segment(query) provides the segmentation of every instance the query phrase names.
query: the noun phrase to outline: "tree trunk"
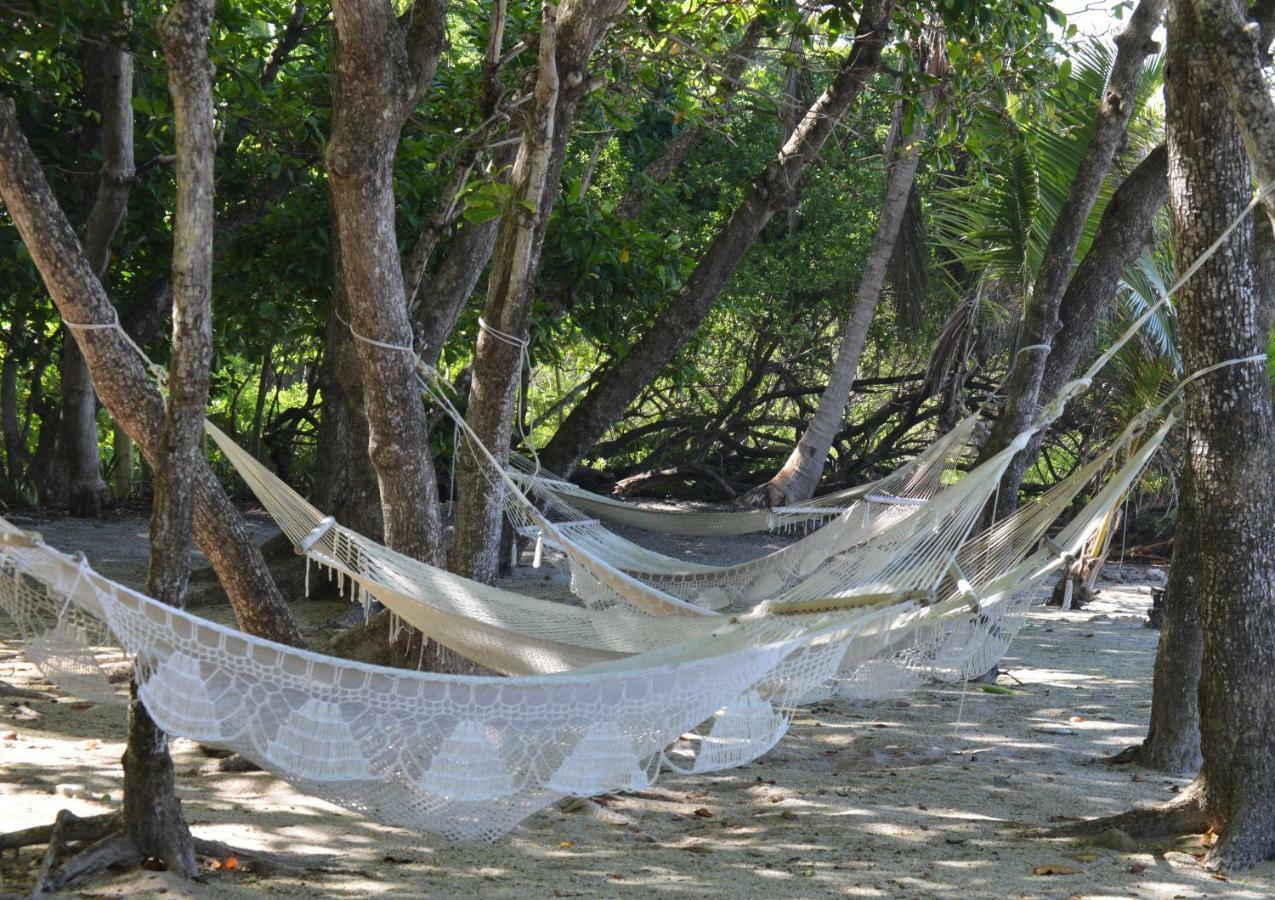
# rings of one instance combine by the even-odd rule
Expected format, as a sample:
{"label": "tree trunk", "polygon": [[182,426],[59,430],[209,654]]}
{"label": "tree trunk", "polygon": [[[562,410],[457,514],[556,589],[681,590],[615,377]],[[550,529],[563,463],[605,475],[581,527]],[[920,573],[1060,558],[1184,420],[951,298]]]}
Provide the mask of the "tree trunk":
{"label": "tree trunk", "polygon": [[59,440],[66,468],[63,492],[71,515],[89,518],[100,518],[102,494],[106,485],[101,478],[97,423],[97,403],[87,366],[72,337],[68,335],[64,340],[60,372],[61,395]]}
{"label": "tree trunk", "polygon": [[136,463],[135,456],[135,448],[132,440],[124,430],[116,423],[113,429],[114,473],[114,496],[116,500],[125,501],[131,498],[133,491],[133,476]]}
{"label": "tree trunk", "polygon": [[768,506],[797,505],[812,497],[821,477],[832,443],[841,427],[868,333],[880,297],[920,163],[920,144],[925,139],[926,125],[923,120],[931,104],[927,98],[917,122],[888,169],[886,190],[872,244],[865,262],[849,317],[818,408],[786,462],[772,478],[753,493],[763,498]]}
{"label": "tree trunk", "polygon": [[392,167],[402,124],[431,81],[445,40],[443,0],[417,0],[411,8],[409,25],[402,29],[387,0],[338,0],[333,7],[336,36],[333,85],[333,122],[326,157],[345,290],[361,373],[369,428],[369,455],[378,477],[387,546],[427,562],[442,562],[442,545],[436,481],[429,449],[425,413],[416,385],[415,358],[396,234]]}
{"label": "tree trunk", "polygon": [[[25,463],[25,451],[18,422],[17,377],[17,358],[9,344],[0,365],[0,431],[3,435],[5,455],[3,499],[8,502],[14,498],[22,485]],[[20,332],[24,325],[21,319],[15,319],[13,326],[15,332]]]}
{"label": "tree trunk", "polygon": [[[556,55],[557,9],[545,2],[538,39],[539,64],[532,111],[523,122],[523,138],[511,178],[513,189],[508,208],[500,220],[482,328],[479,332],[466,418],[480,441],[501,461],[508,457],[510,429],[533,300],[532,286],[552,196],[545,193],[554,148],[559,79]],[[459,479],[461,486],[449,566],[453,571],[487,583],[494,582],[499,569],[498,546],[501,531],[503,487],[496,472],[473,450],[459,454]]]}
{"label": "tree trunk", "polygon": [[[71,328],[90,368],[98,393],[117,422],[133,439],[153,466],[161,448],[159,437],[163,416],[163,399],[149,380],[141,361],[122,335],[109,326],[114,322],[114,311],[91,268],[76,235],[59,207],[16,121],[12,102],[0,99],[0,195],[65,323],[99,323],[103,328]],[[209,467],[201,459],[195,481],[195,532],[199,547],[215,568],[232,604],[240,627],[250,633],[297,646],[304,642],[243,521]]]}
{"label": "tree trunk", "polygon": [[[180,608],[184,605],[189,578],[196,474],[203,462],[203,426],[212,354],[211,301],[213,222],[214,117],[212,88],[213,70],[207,47],[213,14],[213,0],[178,0],[160,22],[159,31],[174,108],[176,145],[176,202],[173,220],[173,326],[167,397],[155,463],[155,492],[150,523],[151,552],[146,591],[151,597]],[[165,737],[139,700],[134,682],[129,711],[128,743],[124,758],[123,827],[142,857],[161,859],[169,870],[189,879],[196,874],[194,843],[175,792],[173,768]]]}
{"label": "tree trunk", "polygon": [[[1275,855],[1275,747],[1269,733],[1275,717],[1275,686],[1268,674],[1275,670],[1275,424],[1275,407],[1264,360],[1226,366],[1187,385],[1188,461],[1198,494],[1200,617],[1204,636],[1200,702],[1202,769],[1193,789],[1219,838],[1205,863],[1219,868],[1240,868]],[[1204,3],[1175,0],[1169,23],[1170,52],[1165,91],[1175,249],[1183,263],[1195,259],[1241,211],[1249,200],[1250,178],[1239,135],[1227,111],[1217,54],[1210,58],[1203,39],[1218,23]],[[1264,353],[1268,336],[1259,329],[1251,229],[1240,227],[1178,295],[1184,366],[1189,373],[1229,360]],[[1265,178],[1262,154],[1254,154]]]}
{"label": "tree trunk", "polygon": [[[132,90],[133,74],[132,55],[112,39],[93,47],[100,78],[98,89],[100,127],[97,131],[103,160],[93,205],[88,217],[82,244],[95,275],[101,280],[109,265],[111,243],[126,212],[128,197],[134,179]],[[97,402],[88,368],[73,338],[64,339],[61,367],[61,444],[67,467],[66,497],[71,515],[95,518],[101,516],[101,501],[106,485],[102,479],[97,426]]]}
{"label": "tree trunk", "polygon": [[[1094,121],[1089,140],[1074,179],[1053,228],[1029,296],[1025,299],[1020,342],[1025,349],[1015,356],[1006,384],[1004,405],[988,439],[981,450],[979,461],[987,460],[1004,448],[1029,424],[1037,408],[1048,349],[1033,349],[1038,345],[1050,345],[1060,328],[1059,307],[1072,270],[1074,256],[1083,228],[1117,152],[1124,139],[1142,69],[1147,58],[1158,49],[1152,37],[1163,16],[1165,0],[1140,0],[1124,30],[1115,38],[1117,52],[1105,94]],[[1017,508],[1017,484],[1021,479],[1021,468],[1003,478],[994,515],[998,518]]]}
{"label": "tree trunk", "polygon": [[322,402],[314,485],[312,500],[317,507],[352,529],[374,540],[381,541],[384,534],[384,523],[376,474],[368,455],[369,434],[357,354],[353,338],[336,313],[346,308],[339,275],[332,300],[333,312],[329,317],[324,357],[320,374]]}
{"label": "tree trunk", "polygon": [[831,83],[806,113],[800,125],[757,179],[705,252],[680,292],[658,316],[649,331],[631,347],[628,353],[598,373],[589,392],[571,412],[540,455],[547,467],[568,475],[585,452],[594,445],[644,388],[690,339],[707,316],[715,300],[775,211],[786,208],[792,191],[880,63],[881,50],[889,34],[893,0],[868,0],[861,12],[854,43]]}
{"label": "tree trunk", "polygon": [[1154,670],[1150,722],[1146,740],[1120,758],[1155,769],[1176,774],[1194,774],[1201,764],[1199,704],[1198,696],[1203,648],[1199,605],[1200,571],[1199,498],[1189,464],[1183,471],[1172,558],[1164,599],[1165,607]]}
{"label": "tree trunk", "polygon": [[[1062,387],[1073,375],[1078,364],[1092,344],[1095,326],[1116,295],[1122,276],[1154,239],[1154,220],[1167,198],[1167,150],[1159,144],[1130,173],[1115,191],[1105,208],[1092,244],[1068,284],[1059,308],[1060,327],[1049,350],[1038,396],[1040,405],[1052,401]],[[1001,491],[1017,494],[1026,471],[1037,458],[1044,435],[1037,433],[1024,451],[1013,460],[1002,480]]]}
{"label": "tree trunk", "polygon": [[[501,217],[476,352],[466,416],[477,437],[502,464],[507,458],[524,349],[528,343],[535,274],[578,103],[592,86],[587,75],[588,61],[627,0],[566,0],[559,14],[551,4],[544,3],[538,44],[539,62],[534,104],[523,122],[523,137],[511,176],[512,193],[508,208]],[[461,452],[458,469],[459,494],[450,562],[452,570],[479,581],[493,582],[498,572],[504,488],[474,452]]]}
{"label": "tree trunk", "polygon": [[263,421],[265,411],[266,399],[273,374],[271,366],[271,352],[268,348],[263,355],[259,371],[253,417],[250,427],[250,451],[255,458],[260,456]]}

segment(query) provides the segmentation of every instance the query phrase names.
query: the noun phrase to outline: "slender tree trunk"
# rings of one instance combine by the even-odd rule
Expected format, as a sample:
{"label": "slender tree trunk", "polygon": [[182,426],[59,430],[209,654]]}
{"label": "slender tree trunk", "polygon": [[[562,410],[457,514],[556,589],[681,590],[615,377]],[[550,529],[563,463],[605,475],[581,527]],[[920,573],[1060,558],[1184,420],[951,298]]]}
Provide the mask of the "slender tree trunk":
{"label": "slender tree trunk", "polygon": [[[1029,348],[1016,354],[1006,383],[1006,401],[980,456],[980,462],[996,454],[1030,423],[1039,402],[1048,349],[1031,349],[1038,345],[1050,345],[1060,328],[1059,309],[1083,228],[1117,152],[1124,139],[1142,69],[1148,57],[1158,49],[1152,37],[1162,18],[1166,0],[1140,0],[1124,30],[1115,38],[1117,52],[1105,95],[1094,120],[1091,136],[1070,189],[1057,218],[1030,293],[1024,305],[1020,346]],[[1017,507],[1017,485],[1021,480],[1024,453],[1002,480],[995,517],[1002,516]]]}
{"label": "slender tree trunk", "polygon": [[257,392],[254,407],[254,412],[250,428],[250,452],[256,457],[260,456],[263,421],[267,395],[269,391],[270,382],[274,374],[271,365],[271,350],[267,349],[262,358],[257,385]]}
{"label": "slender tree trunk", "polygon": [[413,315],[423,363],[431,366],[436,365],[462,311],[469,300],[495,248],[499,221],[491,220],[480,223],[466,222],[460,226],[449,250],[434,276],[420,291],[421,302]]}
{"label": "slender tree trunk", "polygon": [[72,337],[68,335],[64,340],[60,370],[61,399],[60,410],[60,443],[66,468],[66,478],[63,491],[71,515],[89,518],[100,518],[102,494],[105,484],[101,477],[97,422],[97,403],[87,366]]}
{"label": "slender tree trunk", "polygon": [[[512,198],[500,221],[480,333],[478,339],[466,418],[480,440],[501,463],[507,458],[524,348],[528,342],[534,280],[577,106],[592,84],[587,74],[588,61],[627,0],[565,0],[559,13],[550,3],[543,4],[535,101],[523,123],[523,137],[511,177]],[[498,572],[504,487],[486,471],[488,464],[471,452],[460,452],[458,481],[460,486],[450,566],[455,571],[480,581],[493,582]]]}
{"label": "slender tree trunk", "polygon": [[[114,321],[113,309],[92,269],[74,232],[59,207],[16,120],[12,102],[0,98],[0,195],[65,322],[109,324]],[[201,459],[195,479],[195,534],[200,549],[212,564],[226,590],[242,630],[295,646],[303,643],[293,617],[275,585],[248,530],[209,467]],[[164,403],[132,348],[116,330],[94,330],[71,329],[89,365],[99,395],[119,425],[131,436],[152,466],[161,451],[159,439]]]}
{"label": "slender tree trunk", "polygon": [[336,36],[333,88],[333,123],[326,158],[337,236],[341,248],[343,284],[350,309],[350,328],[355,333],[369,427],[369,455],[378,477],[386,542],[392,548],[428,562],[442,561],[441,523],[424,409],[419,399],[403,276],[396,237],[392,169],[402,124],[431,81],[446,39],[443,0],[416,0],[407,27],[401,27],[388,0],[337,0],[333,8]]}
{"label": "slender tree trunk", "polygon": [[[816,411],[786,462],[772,478],[754,492],[769,506],[800,504],[813,496],[835,437],[841,427],[868,333],[880,297],[920,163],[920,146],[925,137],[926,125],[920,117],[888,169],[886,190],[873,240],[834,362],[829,372],[829,379]],[[922,103],[926,114],[931,103]]]}
{"label": "slender tree trunk", "polygon": [[[184,606],[189,578],[196,474],[203,463],[203,426],[212,354],[211,303],[214,150],[213,71],[207,48],[214,7],[213,0],[177,0],[158,26],[175,114],[177,192],[173,229],[172,283],[174,288],[172,349],[168,377],[168,397],[160,430],[150,531],[151,551],[146,591],[158,600],[179,607]],[[169,870],[188,878],[196,874],[194,843],[176,795],[172,762],[164,733],[158,729],[138,697],[134,681],[129,712],[128,740],[124,759],[123,827],[142,857],[160,858]]]}
{"label": "slender tree trunk", "polygon": [[[17,378],[17,358],[10,345],[0,365],[0,431],[3,435],[5,458],[4,474],[5,482],[4,499],[11,500],[16,494],[24,476],[25,454],[18,423]],[[25,327],[19,318],[12,324],[16,332]]]}
{"label": "slender tree trunk", "polygon": [[[1136,166],[1115,191],[1105,208],[1092,244],[1068,284],[1059,308],[1060,327],[1049,350],[1038,398],[1041,404],[1052,401],[1066,382],[1073,377],[1077,366],[1093,342],[1094,329],[1100,317],[1114,299],[1123,275],[1154,239],[1154,220],[1167,199],[1167,150],[1159,144]],[[1038,456],[1043,435],[1034,435],[1026,450],[1013,461],[1002,481],[1001,490],[1017,494],[1024,474]]]}
{"label": "slender tree trunk", "polygon": [[[97,130],[103,161],[92,209],[88,215],[83,244],[96,277],[103,278],[108,267],[112,242],[125,213],[134,176],[132,90],[133,75],[132,56],[112,38],[93,48],[101,81],[95,94],[99,99],[100,126]],[[72,336],[64,340],[61,367],[61,442],[67,465],[66,497],[71,515],[99,518],[105,484],[102,479],[97,426],[97,402],[88,368]]]}
{"label": "slender tree trunk", "polygon": [[[558,64],[556,59],[557,9],[545,2],[538,39],[539,67],[533,110],[523,123],[523,139],[511,178],[513,191],[507,212],[501,217],[482,328],[478,337],[467,417],[479,440],[500,459],[508,456],[510,428],[531,310],[532,285],[538,261],[543,224],[547,219],[546,183],[554,148],[554,129],[559,92]],[[498,544],[501,531],[503,487],[484,459],[471,450],[461,453],[459,464],[461,491],[449,564],[454,571],[485,582],[494,582],[499,567]]]}
{"label": "slender tree trunk", "polygon": [[787,207],[793,189],[816,158],[833,129],[843,120],[869,77],[878,69],[882,48],[889,34],[893,0],[867,0],[860,15],[853,45],[831,83],[806,113],[800,125],[761,174],[704,253],[681,291],[660,313],[649,330],[622,359],[615,360],[596,375],[592,388],[570,413],[540,456],[548,467],[568,475],[583,454],[596,443],[641,391],[690,339],[707,316],[715,300],[774,213]]}

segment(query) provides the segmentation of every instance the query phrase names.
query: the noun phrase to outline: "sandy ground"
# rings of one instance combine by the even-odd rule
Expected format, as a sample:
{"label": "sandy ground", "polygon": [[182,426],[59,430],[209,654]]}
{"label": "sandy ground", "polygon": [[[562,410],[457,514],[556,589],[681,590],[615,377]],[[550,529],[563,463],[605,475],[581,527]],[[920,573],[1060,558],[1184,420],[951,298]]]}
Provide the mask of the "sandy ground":
{"label": "sandy ground", "polygon": [[[863,703],[832,700],[803,711],[780,746],[751,766],[706,777],[666,776],[646,792],[569,802],[537,815],[496,845],[462,845],[382,826],[304,795],[266,773],[223,774],[188,741],[174,741],[178,783],[196,833],[244,847],[325,856],[324,865],[300,877],[204,867],[201,881],[187,884],[148,870],[103,878],[75,892],[79,896],[313,897],[390,896],[594,897],[661,895],[772,897],[1275,897],[1275,863],[1227,878],[1202,870],[1198,835],[1121,849],[1040,835],[1042,827],[1168,799],[1188,781],[1100,761],[1143,736],[1157,633],[1141,626],[1158,569],[1109,567],[1099,602],[1082,612],[1037,608],[1004,663],[1000,684],[1014,693],[988,693],[974,686],[928,687],[906,697]],[[124,731],[122,710],[58,698],[44,700],[0,699],[0,805],[6,830],[47,823],[63,807],[85,816],[118,807]],[[136,585],[144,579],[146,522],[135,515],[93,525],[65,520],[34,522],[55,546],[83,550],[104,573]],[[0,623],[0,679],[18,687],[52,690],[19,654],[9,622]],[[783,539],[764,536],[730,544],[672,539],[664,546],[699,558],[747,557]],[[40,849],[0,860],[0,895],[29,888]],[[562,596],[565,581],[550,570],[524,568],[508,586],[547,596]],[[306,632],[316,643],[342,604],[302,600],[295,605]],[[1042,865],[1064,874],[1033,874]]]}

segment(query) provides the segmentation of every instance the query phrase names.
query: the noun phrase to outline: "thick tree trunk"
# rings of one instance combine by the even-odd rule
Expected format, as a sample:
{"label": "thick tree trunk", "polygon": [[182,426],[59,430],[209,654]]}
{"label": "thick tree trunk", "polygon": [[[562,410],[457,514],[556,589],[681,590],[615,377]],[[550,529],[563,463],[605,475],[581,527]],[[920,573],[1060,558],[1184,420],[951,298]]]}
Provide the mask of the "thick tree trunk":
{"label": "thick tree trunk", "polygon": [[423,362],[430,366],[436,365],[459,316],[471,296],[495,249],[499,220],[491,220],[480,223],[466,222],[460,226],[449,250],[432,279],[420,289],[420,302],[414,311],[414,323]]}
{"label": "thick tree trunk", "polygon": [[[559,14],[551,4],[543,4],[535,101],[523,122],[523,137],[511,177],[512,197],[501,219],[488,284],[488,295],[477,345],[466,418],[479,439],[501,463],[507,458],[524,348],[528,342],[534,279],[578,104],[592,85],[587,73],[588,61],[627,0],[566,0]],[[486,470],[489,465],[472,452],[460,452],[458,480],[460,487],[450,564],[453,571],[481,581],[493,582],[498,572],[504,486]]]}
{"label": "thick tree trunk", "polygon": [[[12,101],[0,100],[0,195],[65,322],[108,325],[114,321],[113,309],[91,268],[76,235],[59,207],[16,121]],[[303,643],[292,615],[279,593],[243,521],[209,467],[201,459],[195,479],[195,534],[200,549],[213,565],[231,601],[241,629],[295,646]],[[135,441],[152,467],[161,451],[159,439],[164,404],[131,346],[112,328],[91,329],[71,329],[89,365],[97,391],[116,421]]]}
{"label": "thick tree trunk", "polygon": [[402,124],[431,81],[446,39],[443,0],[416,0],[404,30],[387,0],[338,0],[333,7],[336,35],[332,130],[326,158],[337,235],[341,250],[343,280],[361,371],[369,429],[369,455],[378,477],[386,542],[390,547],[424,561],[442,562],[442,546],[436,482],[428,442],[425,412],[416,387],[415,359],[396,235],[392,167]]}
{"label": "thick tree trunk", "polygon": [[[1204,636],[1200,702],[1202,769],[1193,790],[1219,838],[1207,861],[1213,867],[1239,868],[1275,855],[1275,749],[1270,730],[1275,718],[1275,686],[1268,674],[1275,670],[1275,409],[1264,360],[1228,366],[1192,382],[1187,389],[1189,463],[1198,493],[1200,616]],[[1209,4],[1175,0],[1169,23],[1170,53],[1165,96],[1175,249],[1182,262],[1195,259],[1240,212],[1249,199],[1250,177],[1239,136],[1226,111],[1216,54],[1211,60],[1203,42]],[[1260,331],[1250,228],[1238,228],[1214,258],[1199,271],[1179,297],[1184,366],[1190,373],[1224,361],[1264,353],[1268,335]]]}
{"label": "thick tree trunk", "polygon": [[707,316],[715,300],[737,268],[743,256],[776,211],[787,208],[792,191],[815,159],[835,127],[842,121],[869,77],[878,69],[882,48],[889,34],[893,0],[868,0],[861,12],[854,43],[831,83],[806,113],[800,125],[761,174],[704,253],[681,291],[660,313],[650,329],[627,353],[597,374],[592,388],[572,411],[540,455],[547,467],[568,475],[585,452],[594,445],[644,388],[690,339]]}
{"label": "thick tree trunk", "polygon": [[[1062,297],[1072,271],[1074,256],[1083,228],[1117,152],[1124,139],[1142,69],[1148,57],[1158,49],[1152,37],[1163,16],[1165,0],[1140,0],[1124,30],[1115,39],[1117,51],[1106,93],[1094,120],[1090,138],[1066,199],[1058,214],[1030,293],[1024,305],[1020,345],[1026,348],[1015,357],[1007,380],[1005,404],[980,455],[980,461],[990,458],[1009,444],[1029,424],[1038,406],[1047,350],[1033,347],[1051,344],[1060,327],[1059,312]],[[1018,506],[1017,490],[1008,490],[1006,485],[1021,479],[1021,469],[1017,476],[1003,481],[994,515],[999,518]]]}
{"label": "thick tree trunk", "polygon": [[[774,476],[757,490],[768,506],[797,505],[813,497],[833,442],[841,427],[870,326],[877,307],[920,163],[920,146],[925,137],[926,124],[919,118],[911,134],[905,139],[887,174],[886,190],[875,232],[836,357],[829,372],[829,379],[816,411],[786,462]],[[921,116],[928,114],[929,102],[925,102]]]}
{"label": "thick tree trunk", "polygon": [[1199,497],[1188,465],[1183,473],[1169,578],[1165,588],[1165,609],[1154,668],[1151,715],[1147,736],[1143,743],[1120,757],[1122,761],[1132,761],[1151,768],[1177,774],[1194,774],[1200,766],[1200,726],[1198,693],[1203,647],[1199,608],[1200,568]]}
{"label": "thick tree trunk", "polygon": [[[1233,0],[1193,0],[1209,45],[1210,57],[1218,68],[1233,113],[1239,125],[1248,156],[1265,191],[1261,202],[1275,224],[1275,104],[1264,71],[1265,39],[1269,21],[1249,22],[1241,7]],[[1265,20],[1270,14],[1258,13]]]}

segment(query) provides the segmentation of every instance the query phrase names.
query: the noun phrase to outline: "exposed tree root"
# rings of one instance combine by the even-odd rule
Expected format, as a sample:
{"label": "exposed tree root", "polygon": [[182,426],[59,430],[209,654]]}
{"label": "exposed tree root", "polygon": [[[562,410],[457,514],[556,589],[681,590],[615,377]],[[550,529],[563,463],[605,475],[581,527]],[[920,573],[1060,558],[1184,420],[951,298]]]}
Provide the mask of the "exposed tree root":
{"label": "exposed tree root", "polygon": [[[117,812],[91,817],[79,817],[68,810],[61,810],[52,824],[0,834],[0,850],[47,845],[32,892],[32,897],[63,889],[84,881],[109,869],[140,866],[145,860],[134,839],[123,830],[123,817]],[[289,855],[239,848],[217,841],[194,838],[194,851],[200,856],[222,862],[234,858],[236,869],[264,876],[315,873],[338,874],[352,870],[335,865],[335,857],[319,854]],[[197,873],[193,871],[179,873],[193,878]]]}
{"label": "exposed tree root", "polygon": [[1131,810],[1117,815],[1067,824],[1049,831],[1056,836],[1075,836],[1095,834],[1111,829],[1118,829],[1135,838],[1143,838],[1197,832],[1203,832],[1209,824],[1201,801],[1194,790],[1189,790],[1178,798],[1162,806]]}
{"label": "exposed tree root", "polygon": [[50,843],[59,826],[62,839],[69,843],[96,841],[120,827],[122,820],[118,812],[90,817],[79,817],[64,809],[58,815],[55,823],[6,833],[0,833],[0,851]]}
{"label": "exposed tree root", "polygon": [[195,838],[195,852],[201,856],[222,861],[231,858],[235,858],[237,868],[263,876],[310,874],[316,873],[337,874],[351,872],[350,868],[337,865],[335,857],[319,854],[290,855],[240,848],[217,841]]}
{"label": "exposed tree root", "polygon": [[52,694],[36,690],[16,687],[0,679],[0,697],[7,697],[23,699],[52,700],[57,700],[56,696]]}
{"label": "exposed tree root", "polygon": [[1192,775],[1199,770],[1201,759],[1197,749],[1173,746],[1162,740],[1158,746],[1149,738],[1138,744],[1131,745],[1113,755],[1101,758],[1101,762],[1111,765],[1137,765],[1149,769],[1174,775]]}

